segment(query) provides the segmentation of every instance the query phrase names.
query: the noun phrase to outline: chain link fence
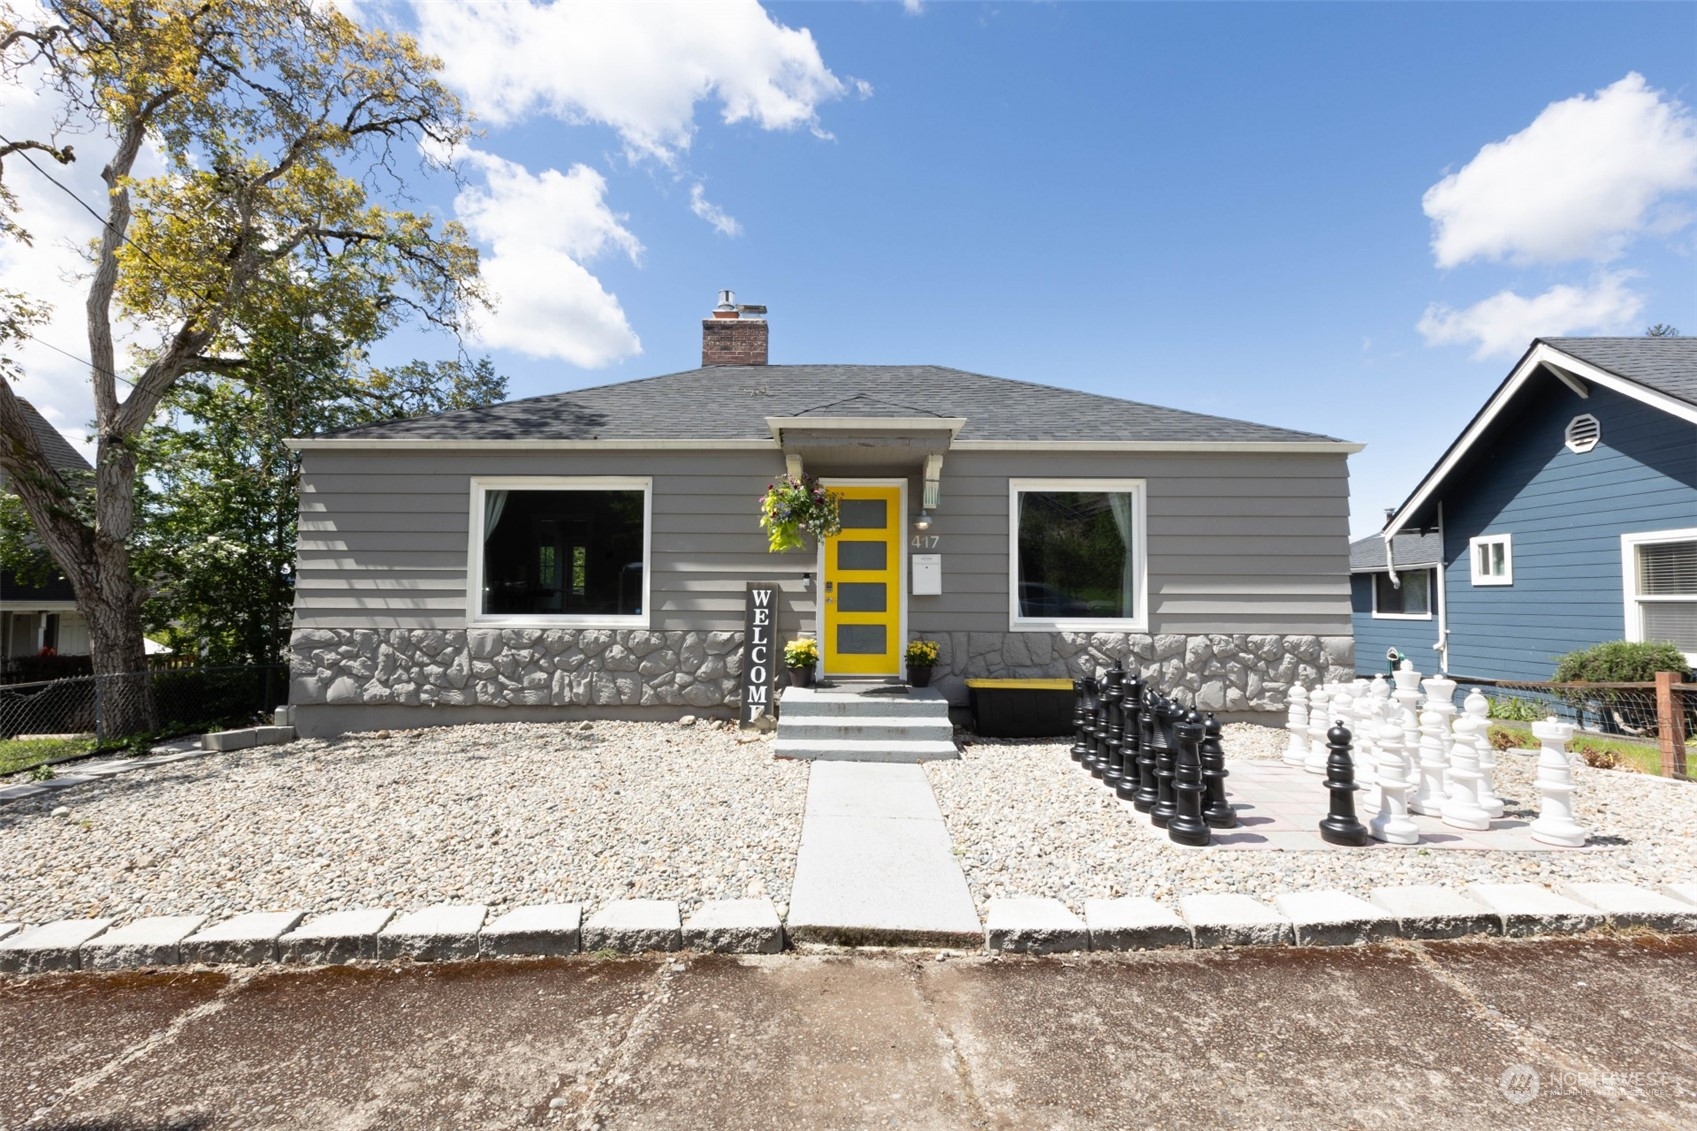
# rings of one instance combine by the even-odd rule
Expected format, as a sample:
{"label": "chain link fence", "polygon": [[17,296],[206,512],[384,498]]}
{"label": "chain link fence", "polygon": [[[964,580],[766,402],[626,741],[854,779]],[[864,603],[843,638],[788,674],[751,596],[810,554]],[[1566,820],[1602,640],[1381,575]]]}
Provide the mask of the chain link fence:
{"label": "chain link fence", "polygon": [[288,667],[280,664],[221,667],[197,667],[0,685],[0,738],[93,733],[101,743],[141,735],[165,736],[251,723],[287,701]]}

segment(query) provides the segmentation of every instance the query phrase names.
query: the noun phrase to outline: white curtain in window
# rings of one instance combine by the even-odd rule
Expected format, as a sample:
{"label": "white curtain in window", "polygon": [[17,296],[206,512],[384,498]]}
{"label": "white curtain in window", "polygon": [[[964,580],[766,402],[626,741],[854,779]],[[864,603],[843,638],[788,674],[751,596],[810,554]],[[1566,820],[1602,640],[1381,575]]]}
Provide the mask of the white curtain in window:
{"label": "white curtain in window", "polygon": [[485,511],[484,534],[485,542],[491,537],[500,519],[507,501],[508,490],[488,490],[485,494]]}
{"label": "white curtain in window", "polygon": [[1125,554],[1121,572],[1121,593],[1119,617],[1132,617],[1136,615],[1134,585],[1134,557],[1132,515],[1133,500],[1131,494],[1110,492],[1107,496],[1118,532],[1125,547]]}

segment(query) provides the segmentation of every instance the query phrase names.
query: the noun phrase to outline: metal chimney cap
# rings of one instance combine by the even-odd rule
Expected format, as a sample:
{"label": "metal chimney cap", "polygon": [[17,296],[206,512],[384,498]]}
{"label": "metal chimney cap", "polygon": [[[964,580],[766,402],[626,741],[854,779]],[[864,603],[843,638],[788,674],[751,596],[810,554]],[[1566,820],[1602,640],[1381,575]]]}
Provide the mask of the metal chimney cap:
{"label": "metal chimney cap", "polygon": [[734,292],[730,290],[727,289],[719,291],[719,302],[714,311],[732,312],[736,310],[734,302]]}

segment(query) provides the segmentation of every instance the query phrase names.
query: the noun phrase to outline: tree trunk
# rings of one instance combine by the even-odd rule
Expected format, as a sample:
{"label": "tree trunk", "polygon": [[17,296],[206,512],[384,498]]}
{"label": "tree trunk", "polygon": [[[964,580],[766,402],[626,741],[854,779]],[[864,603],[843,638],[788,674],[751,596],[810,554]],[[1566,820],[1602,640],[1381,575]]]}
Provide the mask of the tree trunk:
{"label": "tree trunk", "polygon": [[132,572],[129,543],[133,525],[135,458],[122,440],[112,441],[102,436],[97,457],[94,550],[95,562],[90,585],[74,577],[78,606],[89,623],[92,667],[99,682],[101,738],[138,735],[157,729],[146,668],[141,616],[143,597]]}

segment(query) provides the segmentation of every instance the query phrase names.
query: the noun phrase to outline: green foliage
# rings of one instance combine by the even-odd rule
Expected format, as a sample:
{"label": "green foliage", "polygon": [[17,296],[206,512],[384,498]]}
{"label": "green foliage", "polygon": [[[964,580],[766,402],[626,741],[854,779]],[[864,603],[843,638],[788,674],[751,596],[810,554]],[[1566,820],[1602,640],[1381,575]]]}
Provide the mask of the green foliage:
{"label": "green foliage", "polygon": [[810,637],[801,637],[786,643],[784,651],[786,667],[795,668],[811,667],[817,663],[819,658],[818,641]]}
{"label": "green foliage", "polygon": [[804,548],[803,533],[810,534],[820,540],[834,536],[841,531],[839,495],[824,488],[814,476],[805,474],[799,477],[785,475],[773,482],[761,500],[759,526],[768,532],[769,551],[774,553]]}
{"label": "green foliage", "polygon": [[1559,657],[1553,678],[1553,682],[1652,682],[1659,671],[1685,672],[1689,668],[1685,657],[1675,645],[1665,642],[1633,642],[1621,640],[1604,643],[1571,652]]}
{"label": "green foliage", "polygon": [[1488,717],[1492,719],[1525,722],[1541,721],[1549,712],[1543,704],[1531,699],[1504,696],[1502,697],[1489,697],[1490,708]]}
{"label": "green foliage", "polygon": [[93,745],[93,738],[31,738],[0,739],[0,775],[14,773],[87,752]]}

